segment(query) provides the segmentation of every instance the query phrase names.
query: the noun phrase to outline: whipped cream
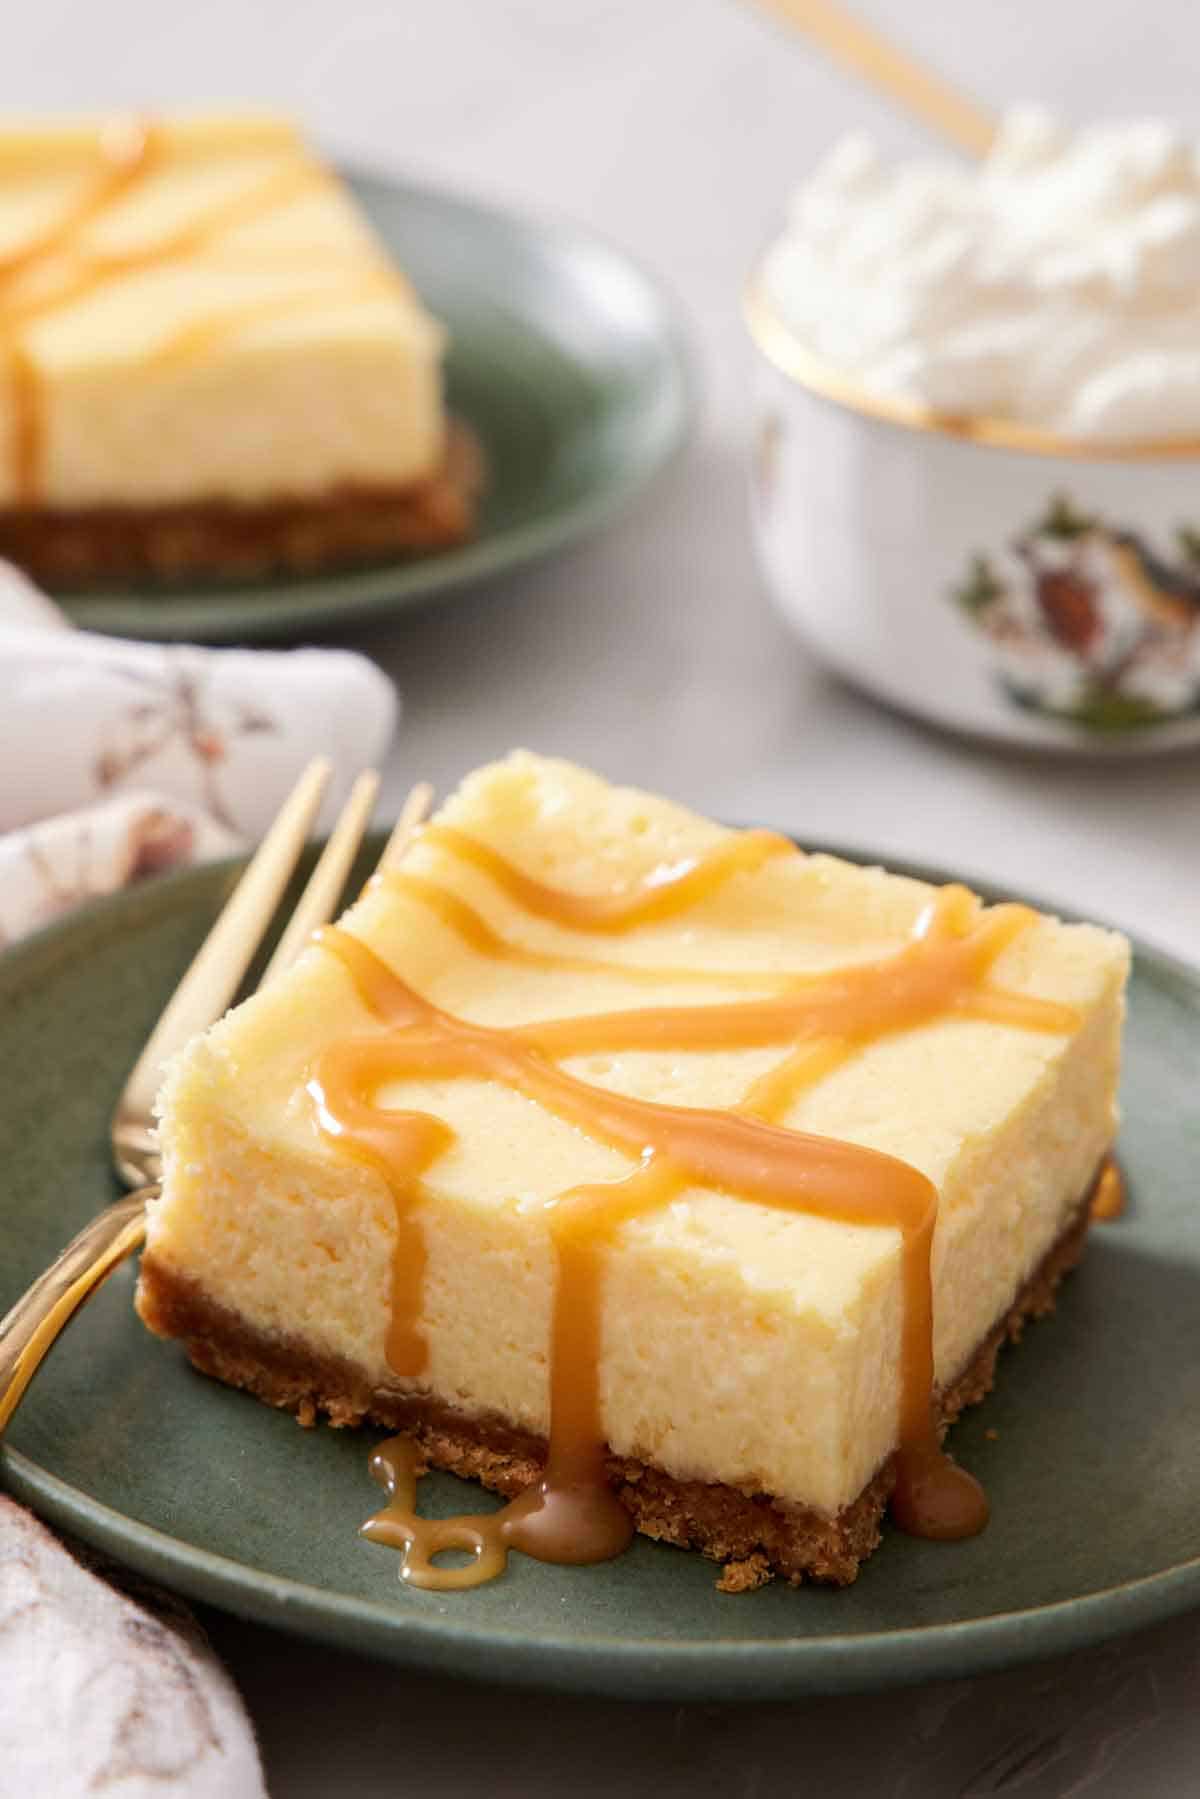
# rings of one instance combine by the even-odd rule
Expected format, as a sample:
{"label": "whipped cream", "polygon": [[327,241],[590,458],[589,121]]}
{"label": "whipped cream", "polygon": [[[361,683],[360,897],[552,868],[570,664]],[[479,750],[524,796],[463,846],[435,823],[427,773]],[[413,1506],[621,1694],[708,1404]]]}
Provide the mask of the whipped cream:
{"label": "whipped cream", "polygon": [[977,167],[927,160],[887,166],[869,140],[856,134],[835,147],[795,196],[786,230],[765,260],[764,283],[773,308],[810,350],[881,397],[915,400],[947,413],[1009,419],[1071,436],[1109,440],[1200,437],[1200,144],[1163,122],[1147,121],[1069,130],[1039,109],[1020,108],[1006,115],[988,158]]}

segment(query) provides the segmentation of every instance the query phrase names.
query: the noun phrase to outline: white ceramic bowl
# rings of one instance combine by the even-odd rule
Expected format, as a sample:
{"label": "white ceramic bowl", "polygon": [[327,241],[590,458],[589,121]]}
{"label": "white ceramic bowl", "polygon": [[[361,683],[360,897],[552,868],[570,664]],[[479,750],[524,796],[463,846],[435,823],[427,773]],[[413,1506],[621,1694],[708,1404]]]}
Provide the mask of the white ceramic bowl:
{"label": "white ceramic bowl", "polygon": [[833,669],[884,700],[948,728],[1029,746],[1129,754],[1200,741],[1200,444],[1175,442],[1110,446],[1067,440],[1000,420],[948,419],[917,406],[869,396],[811,356],[774,313],[756,276],[746,292],[746,317],[756,349],[753,503],[757,544],[769,587],[778,607]]}

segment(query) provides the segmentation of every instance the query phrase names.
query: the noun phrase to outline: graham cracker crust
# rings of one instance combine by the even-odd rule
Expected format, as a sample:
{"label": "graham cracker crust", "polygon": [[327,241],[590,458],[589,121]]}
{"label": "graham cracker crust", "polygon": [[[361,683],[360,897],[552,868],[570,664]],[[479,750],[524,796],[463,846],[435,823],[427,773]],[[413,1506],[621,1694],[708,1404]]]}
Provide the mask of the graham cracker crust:
{"label": "graham cracker crust", "polygon": [[188,578],[241,579],[275,572],[310,573],[340,565],[453,545],[471,535],[477,499],[484,483],[484,457],[477,439],[464,425],[451,424],[443,463],[430,477],[397,488],[346,484],[316,498],[282,498],[252,505],[217,499],[149,507],[0,508],[0,553],[46,586],[76,588],[118,579],[146,580],[166,584]]}
{"label": "graham cracker crust", "polygon": [[[296,1414],[303,1425],[312,1425],[323,1411],[334,1426],[360,1425],[365,1419],[417,1438],[427,1466],[441,1468],[512,1498],[541,1476],[546,1443],[493,1417],[466,1416],[431,1398],[372,1388],[353,1365],[314,1354],[301,1343],[256,1332],[186,1278],[160,1266],[149,1253],[143,1259],[135,1304],[145,1324],[158,1335],[179,1338],[197,1369]],[[696,1549],[725,1566],[717,1586],[728,1592],[751,1590],[778,1574],[795,1586],[808,1578],[840,1586],[854,1582],[861,1564],[880,1542],[880,1524],[895,1478],[892,1460],[885,1463],[854,1501],[832,1520],[809,1508],[717,1483],[682,1481],[641,1460],[610,1456],[609,1477],[640,1532],[654,1539]],[[1058,1283],[1082,1256],[1090,1217],[1090,1192],[1006,1312],[986,1337],[956,1380],[936,1396],[942,1429],[992,1389],[1000,1346],[1019,1340],[1027,1320],[1053,1311]]]}

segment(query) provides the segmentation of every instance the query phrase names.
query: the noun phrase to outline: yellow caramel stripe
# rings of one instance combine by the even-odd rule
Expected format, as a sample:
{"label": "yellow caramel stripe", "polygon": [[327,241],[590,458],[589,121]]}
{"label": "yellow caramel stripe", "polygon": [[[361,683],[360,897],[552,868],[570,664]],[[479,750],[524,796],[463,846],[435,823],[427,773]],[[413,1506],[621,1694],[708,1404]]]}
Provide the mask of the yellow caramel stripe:
{"label": "yellow caramel stripe", "polygon": [[85,225],[125,195],[153,166],[159,151],[159,141],[151,123],[138,117],[116,120],[99,134],[97,172],[77,199],[69,204],[60,218],[36,237],[0,256],[0,280],[6,279],[63,250]]}
{"label": "yellow caramel stripe", "polygon": [[607,962],[597,958],[537,949],[504,937],[458,894],[428,878],[403,869],[387,870],[374,877],[391,891],[420,902],[476,954],[487,959],[549,972],[615,976],[634,983],[660,984],[671,981],[757,990],[795,984],[796,977],[767,970],[758,971],[654,967],[636,964]]}
{"label": "yellow caramel stripe", "polygon": [[399,285],[394,272],[383,268],[349,276],[344,283],[328,283],[289,294],[260,298],[192,322],[157,346],[146,360],[153,365],[177,364],[201,358],[220,341],[242,329],[296,314],[364,302],[381,295],[398,291]]}

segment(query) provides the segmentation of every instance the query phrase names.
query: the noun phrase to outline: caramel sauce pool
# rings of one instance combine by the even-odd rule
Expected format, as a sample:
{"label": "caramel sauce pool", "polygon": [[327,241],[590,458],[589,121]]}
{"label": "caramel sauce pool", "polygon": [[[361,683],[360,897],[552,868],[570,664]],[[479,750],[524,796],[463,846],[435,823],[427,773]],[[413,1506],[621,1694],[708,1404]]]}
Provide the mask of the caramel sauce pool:
{"label": "caramel sauce pool", "polygon": [[[558,1259],[551,1340],[549,1448],[543,1479],[497,1512],[447,1520],[423,1520],[414,1509],[419,1450],[405,1437],[384,1444],[371,1463],[390,1500],[363,1532],[402,1551],[405,1580],[440,1589],[478,1584],[503,1570],[510,1547],[552,1562],[596,1562],[620,1552],[632,1534],[631,1519],[609,1484],[599,1389],[602,1255],[620,1224],[666,1205],[688,1186],[707,1187],[778,1209],[900,1232],[903,1291],[900,1422],[892,1516],[910,1533],[949,1540],[977,1533],[987,1521],[987,1502],[977,1482],[942,1451],[935,1420],[931,1256],[939,1196],[927,1177],[900,1160],[857,1145],[785,1128],[778,1122],[801,1092],[875,1039],[949,1015],[995,1020],[1040,1032],[1065,1033],[1078,1024],[1074,1009],[992,988],[986,980],[993,963],[1036,916],[1020,905],[984,908],[964,887],[940,889],[905,945],[885,959],[823,974],[758,978],[780,991],[760,997],[557,1019],[509,1030],[476,1025],[441,1011],[415,991],[354,935],[330,926],[317,939],[348,971],[363,1001],[387,1031],[338,1041],[318,1056],[309,1084],[321,1131],[340,1149],[383,1175],[398,1218],[387,1358],[397,1376],[420,1376],[428,1359],[420,1322],[425,1253],[415,1209],[424,1172],[454,1140],[446,1124],[427,1114],[379,1108],[372,1097],[389,1080],[471,1078],[500,1082],[629,1158],[634,1167],[622,1180],[569,1190],[545,1205],[545,1221]],[[433,823],[421,837],[479,869],[523,910],[576,931],[607,939],[688,910],[735,876],[795,850],[789,841],[762,831],[726,838],[711,854],[664,867],[622,893],[571,894],[534,882],[491,849],[452,827]],[[630,1049],[727,1049],[776,1045],[782,1059],[727,1112],[658,1104],[610,1092],[565,1073],[558,1062],[586,1051]],[[385,877],[431,908],[481,954],[528,964],[579,968],[583,960],[509,945],[454,894],[402,870]],[[434,1558],[454,1548],[474,1558],[464,1567],[446,1568]]]}

